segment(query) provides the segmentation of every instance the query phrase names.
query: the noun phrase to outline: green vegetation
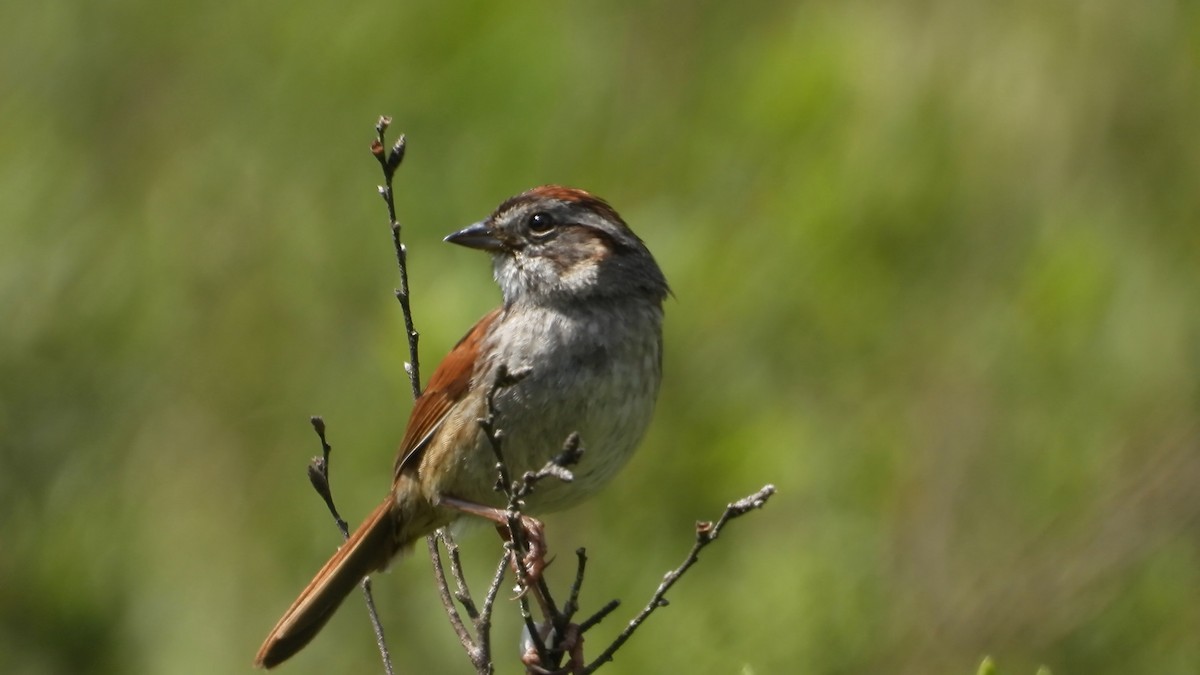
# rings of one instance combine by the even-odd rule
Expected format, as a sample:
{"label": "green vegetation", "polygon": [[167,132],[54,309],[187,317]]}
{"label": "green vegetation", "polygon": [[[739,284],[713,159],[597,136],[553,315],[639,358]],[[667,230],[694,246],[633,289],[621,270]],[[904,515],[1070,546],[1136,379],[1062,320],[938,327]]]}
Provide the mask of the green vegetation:
{"label": "green vegetation", "polygon": [[[518,190],[549,181],[580,185],[610,199],[655,252],[676,292],[668,307],[666,381],[654,429],[628,471],[595,502],[547,520],[555,582],[570,579],[572,550],[589,547],[588,608],[621,596],[626,604],[588,639],[594,654],[689,549],[693,524],[770,481],[780,489],[769,505],[731,526],[609,668],[615,673],[963,673],[989,653],[1009,672],[1190,675],[1200,668],[1200,8],[1180,2],[864,2],[248,3],[5,2],[0,15],[0,673],[245,673],[262,636],[339,540],[303,469],[318,448],[306,416],[324,414],[335,449],[333,479],[342,511],[354,520],[381,496],[409,405],[392,251],[368,146],[377,114],[390,113],[411,144],[397,183],[426,372],[498,298],[483,257],[439,242]],[[467,672],[468,664],[437,605],[424,553],[401,562],[375,586],[398,665],[406,672]],[[352,602],[284,673],[379,672],[364,611]],[[464,538],[470,567],[482,580],[500,547],[487,529]],[[516,673],[517,624],[509,611],[495,632],[502,673]]]}
{"label": "green vegetation", "polygon": [[[977,675],[1000,675],[1000,672],[995,665],[994,661],[990,657],[986,657],[981,663],[977,671]],[[1052,675],[1051,671],[1047,668],[1041,666],[1037,671],[1037,675]]]}

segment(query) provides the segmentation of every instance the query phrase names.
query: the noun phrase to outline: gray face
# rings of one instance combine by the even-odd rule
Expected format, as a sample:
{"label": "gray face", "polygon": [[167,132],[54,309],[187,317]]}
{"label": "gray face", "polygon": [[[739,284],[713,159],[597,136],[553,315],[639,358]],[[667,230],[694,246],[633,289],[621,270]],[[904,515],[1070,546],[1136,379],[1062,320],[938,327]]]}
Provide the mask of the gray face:
{"label": "gray face", "polygon": [[526,192],[505,202],[486,220],[449,237],[449,241],[492,252],[496,280],[503,290],[506,306],[517,303],[550,304],[580,301],[587,298],[661,301],[668,291],[664,277],[648,250],[607,203],[581,190],[549,186]]}

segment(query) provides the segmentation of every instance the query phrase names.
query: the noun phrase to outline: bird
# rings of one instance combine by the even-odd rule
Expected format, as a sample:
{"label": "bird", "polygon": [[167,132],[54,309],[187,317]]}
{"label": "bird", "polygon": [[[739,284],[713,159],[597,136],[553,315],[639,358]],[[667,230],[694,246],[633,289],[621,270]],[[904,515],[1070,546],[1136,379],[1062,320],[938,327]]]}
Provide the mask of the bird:
{"label": "bird", "polygon": [[255,657],[255,666],[272,669],[305,648],[364,577],[387,568],[393,559],[439,528],[503,505],[503,496],[496,492],[496,460],[479,420],[489,412],[487,399],[499,372],[522,373],[511,385],[494,389],[494,425],[504,431],[504,457],[514,476],[545,466],[574,432],[585,450],[572,468],[573,481],[543,481],[525,499],[525,513],[543,514],[573,506],[604,487],[628,461],[651,423],[662,377],[663,305],[670,292],[664,274],[646,246],[608,202],[582,189],[545,184],[506,199],[485,219],[446,236],[444,241],[489,253],[503,303],[480,319],[442,360],[412,408],[393,468],[391,488],[384,499],[322,567],[272,629]]}

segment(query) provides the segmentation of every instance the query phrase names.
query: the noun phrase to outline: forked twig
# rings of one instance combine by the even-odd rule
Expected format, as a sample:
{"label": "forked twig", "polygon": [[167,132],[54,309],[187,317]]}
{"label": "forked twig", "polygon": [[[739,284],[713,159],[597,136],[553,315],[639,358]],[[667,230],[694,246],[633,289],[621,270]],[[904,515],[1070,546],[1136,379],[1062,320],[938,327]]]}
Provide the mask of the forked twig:
{"label": "forked twig", "polygon": [[585,675],[590,674],[612,659],[616,651],[621,648],[643,622],[657,609],[667,604],[665,594],[693,564],[697,562],[701,550],[717,539],[721,530],[728,521],[763,507],[775,491],[775,486],[768,484],[755,493],[728,505],[719,519],[715,522],[699,522],[696,526],[696,540],[691,550],[681,565],[667,574],[656,590],[648,604],[636,615],[608,648],[582,671]]}

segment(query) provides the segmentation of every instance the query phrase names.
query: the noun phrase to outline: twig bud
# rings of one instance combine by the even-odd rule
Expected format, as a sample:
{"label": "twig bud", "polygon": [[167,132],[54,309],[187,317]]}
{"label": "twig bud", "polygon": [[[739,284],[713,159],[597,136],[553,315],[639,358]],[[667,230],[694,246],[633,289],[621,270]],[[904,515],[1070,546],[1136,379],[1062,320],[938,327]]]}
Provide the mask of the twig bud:
{"label": "twig bud", "polygon": [[401,134],[392,147],[387,159],[386,166],[389,171],[394,172],[403,161],[406,149],[406,136]]}

